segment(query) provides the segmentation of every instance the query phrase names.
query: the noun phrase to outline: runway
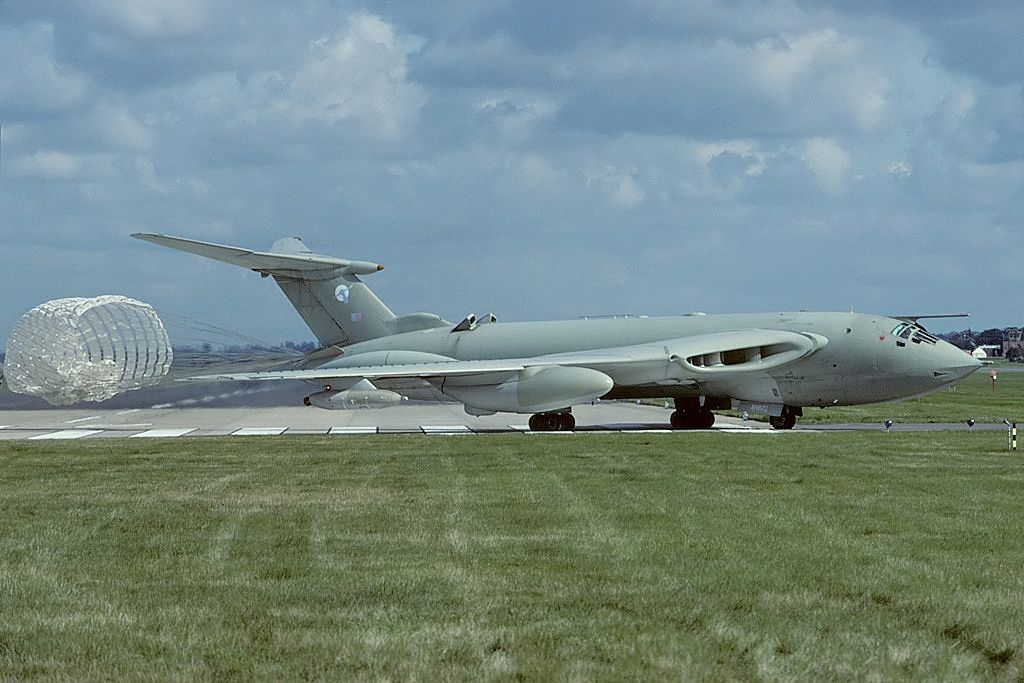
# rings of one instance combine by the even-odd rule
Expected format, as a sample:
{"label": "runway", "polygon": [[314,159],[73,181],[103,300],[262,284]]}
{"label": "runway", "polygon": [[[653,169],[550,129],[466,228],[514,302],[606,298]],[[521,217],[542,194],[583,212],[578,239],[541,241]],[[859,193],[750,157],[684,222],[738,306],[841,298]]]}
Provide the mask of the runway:
{"label": "runway", "polygon": [[[460,405],[451,403],[422,403],[375,410],[331,411],[305,407],[219,408],[138,408],[116,410],[78,409],[46,410],[0,410],[0,440],[62,440],[108,438],[169,438],[215,436],[345,435],[362,434],[421,434],[442,435],[515,432],[529,434],[526,415],[507,414],[479,417],[467,415]],[[668,424],[670,409],[627,402],[605,402],[574,407],[578,434],[620,432],[673,433]],[[776,434],[765,423],[718,416],[713,431]]]}

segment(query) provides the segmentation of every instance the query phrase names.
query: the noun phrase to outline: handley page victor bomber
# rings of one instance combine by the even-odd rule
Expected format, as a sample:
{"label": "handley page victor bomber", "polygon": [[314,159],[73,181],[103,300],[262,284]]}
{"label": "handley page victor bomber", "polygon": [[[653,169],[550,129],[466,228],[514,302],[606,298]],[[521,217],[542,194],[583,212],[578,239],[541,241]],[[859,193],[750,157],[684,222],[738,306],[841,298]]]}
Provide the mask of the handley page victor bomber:
{"label": "handley page victor bomber", "polygon": [[322,345],[292,369],[195,377],[202,380],[302,380],[321,386],[305,403],[325,408],[342,408],[352,405],[388,405],[404,395],[441,394],[462,403],[473,416],[505,412],[531,414],[530,429],[546,431],[574,429],[571,406],[599,399],[672,398],[676,404],[670,420],[673,428],[709,428],[715,421],[714,410],[731,408],[769,415],[773,428],[791,429],[804,407],[860,404],[893,400],[933,392],[979,369],[978,360],[928,333],[917,321],[925,316],[890,317],[849,313],[813,312],[604,318],[561,321],[498,323],[492,315],[479,319],[470,315],[456,325],[428,312],[397,316],[358,278],[382,270],[378,264],[313,254],[298,238],[281,239],[267,253],[157,234],[134,234],[135,238],[251,269],[275,280]]}

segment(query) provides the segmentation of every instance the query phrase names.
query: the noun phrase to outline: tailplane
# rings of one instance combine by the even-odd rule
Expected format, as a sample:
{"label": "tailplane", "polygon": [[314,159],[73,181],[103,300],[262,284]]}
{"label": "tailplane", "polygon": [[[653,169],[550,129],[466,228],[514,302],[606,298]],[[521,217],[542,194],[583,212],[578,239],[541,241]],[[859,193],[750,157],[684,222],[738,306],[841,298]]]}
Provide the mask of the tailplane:
{"label": "tailplane", "polygon": [[131,237],[250,269],[266,277],[272,277],[323,346],[342,346],[410,330],[451,325],[438,316],[424,313],[398,317],[357,277],[382,270],[383,266],[370,262],[349,260],[315,254],[298,237],[286,238],[276,241],[269,252],[263,252],[159,234],[137,233]]}

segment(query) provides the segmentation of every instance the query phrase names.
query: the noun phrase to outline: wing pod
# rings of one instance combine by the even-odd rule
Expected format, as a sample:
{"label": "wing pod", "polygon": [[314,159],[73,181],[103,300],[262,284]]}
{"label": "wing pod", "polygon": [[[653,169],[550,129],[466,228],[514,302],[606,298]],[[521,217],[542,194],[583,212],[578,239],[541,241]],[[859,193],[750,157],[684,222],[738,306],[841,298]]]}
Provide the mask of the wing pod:
{"label": "wing pod", "polygon": [[544,366],[525,368],[504,379],[486,375],[449,378],[441,385],[441,392],[477,410],[525,413],[535,413],[563,409],[576,404],[587,403],[608,393],[614,385],[613,379],[600,371],[580,367]]}
{"label": "wing pod", "polygon": [[379,389],[365,379],[356,383],[349,388],[341,391],[333,390],[329,388],[306,397],[303,401],[305,405],[331,410],[378,409],[394,406],[402,402],[405,398],[396,392]]}

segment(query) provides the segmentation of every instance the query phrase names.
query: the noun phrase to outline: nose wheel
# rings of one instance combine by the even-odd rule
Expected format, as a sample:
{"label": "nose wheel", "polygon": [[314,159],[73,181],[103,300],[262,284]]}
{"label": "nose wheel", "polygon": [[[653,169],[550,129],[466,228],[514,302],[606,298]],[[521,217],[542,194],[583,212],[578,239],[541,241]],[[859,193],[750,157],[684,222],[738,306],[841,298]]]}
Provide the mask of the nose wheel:
{"label": "nose wheel", "polygon": [[568,412],[552,412],[550,413],[540,413],[532,415],[529,420],[529,427],[531,431],[573,431],[575,427],[575,420],[572,414]]}
{"label": "nose wheel", "polygon": [[789,406],[784,406],[782,412],[779,416],[769,416],[769,423],[773,429],[780,430],[785,430],[792,429],[795,425],[797,420],[798,412]]}

